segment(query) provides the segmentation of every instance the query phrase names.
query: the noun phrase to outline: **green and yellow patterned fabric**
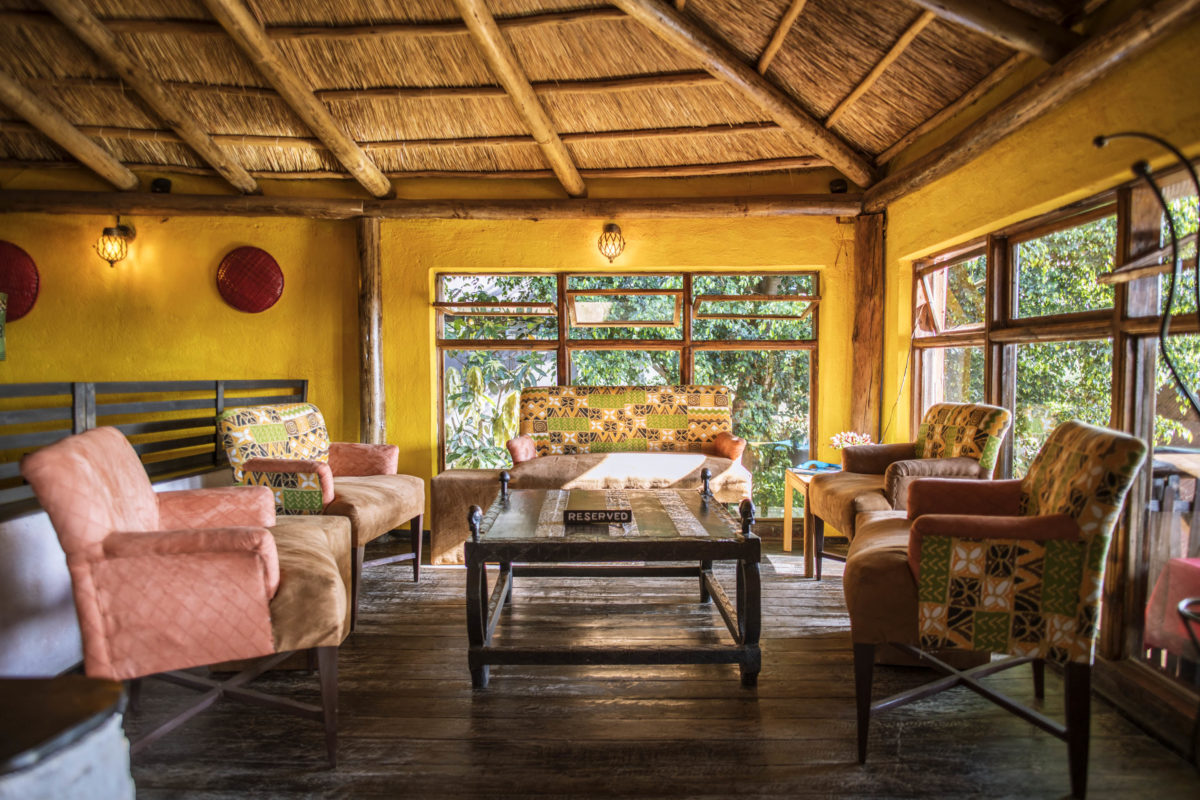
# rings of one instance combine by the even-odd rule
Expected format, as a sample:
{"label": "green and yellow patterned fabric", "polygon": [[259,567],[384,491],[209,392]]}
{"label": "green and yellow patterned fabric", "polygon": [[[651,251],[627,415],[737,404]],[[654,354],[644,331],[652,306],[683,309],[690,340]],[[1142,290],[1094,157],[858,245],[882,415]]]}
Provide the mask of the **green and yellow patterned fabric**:
{"label": "green and yellow patterned fabric", "polygon": [[1034,656],[1061,663],[1092,661],[1105,563],[1110,540],[1124,497],[1146,454],[1146,445],[1132,436],[1070,420],[1056,428],[1039,451],[1021,485],[1021,512],[1023,516],[1067,514],[1079,524],[1080,540],[990,539],[922,536],[918,582],[919,630],[923,649],[955,648]]}
{"label": "green and yellow patterned fabric", "polygon": [[245,470],[244,465],[249,459],[262,458],[328,462],[330,443],[327,429],[320,411],[311,403],[298,403],[247,407],[227,410],[216,418],[223,448],[233,469],[235,482],[241,485],[261,485],[270,487],[274,493],[278,514],[320,514],[324,506],[319,476],[316,472],[260,472]]}
{"label": "green and yellow patterned fabric", "polygon": [[1011,415],[1005,408],[983,404],[940,403],[932,406],[925,414],[920,425],[915,445],[917,458],[945,458],[966,456],[978,459],[981,466],[990,473],[994,470],[1002,440],[1010,425]]}
{"label": "green and yellow patterned fabric", "polygon": [[626,386],[612,387],[576,386],[532,387],[523,389],[520,398],[519,432],[532,438],[538,456],[585,453],[661,451],[690,452],[713,452],[712,441],[720,432],[731,432],[731,392],[724,386],[680,385],[676,386]]}

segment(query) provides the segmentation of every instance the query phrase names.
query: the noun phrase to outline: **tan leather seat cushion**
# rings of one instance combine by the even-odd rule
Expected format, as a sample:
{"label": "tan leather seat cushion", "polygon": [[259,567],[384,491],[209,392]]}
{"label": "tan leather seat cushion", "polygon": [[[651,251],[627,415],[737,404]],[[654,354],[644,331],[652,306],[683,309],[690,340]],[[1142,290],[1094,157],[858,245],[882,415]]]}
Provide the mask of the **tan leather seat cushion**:
{"label": "tan leather seat cushion", "polygon": [[274,536],[280,565],[280,587],[270,605],[273,638],[278,651],[296,650],[319,646],[339,645],[349,632],[349,597],[351,557],[349,520],[342,516],[280,515],[271,531]]}
{"label": "tan leather seat cushion", "polygon": [[338,477],[334,479],[335,496],[323,512],[327,515],[340,515],[350,519],[353,533],[353,547],[361,547],[423,513],[425,504],[423,480],[412,476],[392,474],[361,477]]}
{"label": "tan leather seat cushion", "polygon": [[750,494],[751,478],[745,467],[726,458],[698,453],[641,452],[637,453],[596,453],[544,456],[517,465],[510,471],[515,489],[629,489],[633,490],[665,488],[692,489],[701,487],[701,470],[706,467],[712,472],[711,488],[719,502],[737,502]]}
{"label": "tan leather seat cushion", "polygon": [[501,469],[451,469],[436,475],[432,480],[433,517],[430,528],[430,564],[458,564],[464,561],[463,544],[468,537],[467,512],[471,505],[478,505],[485,511],[498,496],[500,485],[498,479]]}
{"label": "tan leather seat cushion", "polygon": [[843,587],[850,616],[853,642],[881,644],[892,642],[918,645],[917,587],[907,562],[909,523],[904,512],[892,511],[865,512],[859,519],[857,532],[849,548],[843,579]]}
{"label": "tan leather seat cushion", "polygon": [[808,490],[808,501],[811,505],[811,512],[839,532],[852,538],[856,535],[855,520],[858,514],[871,511],[890,511],[891,507],[884,493],[884,475],[840,472],[814,476]]}

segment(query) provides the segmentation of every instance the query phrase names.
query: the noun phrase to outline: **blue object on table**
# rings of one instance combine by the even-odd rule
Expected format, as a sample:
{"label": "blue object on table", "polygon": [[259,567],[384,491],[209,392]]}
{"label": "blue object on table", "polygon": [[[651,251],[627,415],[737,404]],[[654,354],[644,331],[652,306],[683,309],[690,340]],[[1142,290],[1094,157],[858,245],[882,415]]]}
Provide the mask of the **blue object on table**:
{"label": "blue object on table", "polygon": [[792,468],[792,471],[802,474],[812,475],[839,471],[842,469],[841,465],[815,460],[810,460],[801,463],[799,466]]}

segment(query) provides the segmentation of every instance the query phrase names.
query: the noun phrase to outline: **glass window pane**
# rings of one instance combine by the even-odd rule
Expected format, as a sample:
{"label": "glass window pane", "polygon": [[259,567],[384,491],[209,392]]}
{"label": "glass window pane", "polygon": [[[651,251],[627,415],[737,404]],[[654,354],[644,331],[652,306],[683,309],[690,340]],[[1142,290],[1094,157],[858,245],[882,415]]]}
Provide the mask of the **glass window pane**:
{"label": "glass window pane", "polygon": [[1017,346],[1016,407],[1014,426],[1014,478],[1023,476],[1036,453],[1051,431],[1061,422],[1073,419],[1104,426],[1109,425],[1111,409],[1112,344],[1107,340],[1026,344]]}
{"label": "glass window pane", "polygon": [[557,339],[557,316],[512,316],[458,315],[444,314],[442,318],[443,324],[441,338],[450,339],[494,340],[517,340],[521,339],[552,340]]}
{"label": "glass window pane", "polygon": [[504,443],[516,435],[520,391],[523,387],[554,385],[556,381],[556,357],[554,351],[504,350],[445,350],[444,355],[444,458],[446,469],[507,467],[513,464]]}
{"label": "glass window pane", "polygon": [[575,294],[570,297],[573,325],[619,327],[619,323],[625,322],[631,325],[638,323],[661,325],[675,327],[681,301],[678,295],[643,294],[633,295],[599,295]]}
{"label": "glass window pane", "polygon": [[[1188,235],[1197,233],[1198,227],[1197,200],[1195,194],[1184,194],[1173,199],[1168,199],[1168,204],[1175,222],[1177,237],[1181,240]],[[1196,274],[1194,269],[1184,266],[1181,271],[1180,281],[1176,285],[1172,312],[1176,314],[1196,311],[1197,306],[1196,301]],[[1159,275],[1160,295],[1160,314],[1166,306],[1169,274]],[[1179,250],[1179,256],[1183,259],[1194,258],[1197,253],[1196,241],[1185,243]],[[1170,239],[1166,222],[1164,217],[1162,231],[1161,246],[1169,246]],[[1166,194],[1170,197],[1173,187],[1167,187]]]}
{"label": "glass window pane", "polygon": [[697,384],[724,384],[733,391],[733,432],[749,442],[742,461],[753,474],[754,499],[760,517],[782,517],[784,470],[809,458],[811,354],[808,350],[766,351],[762,350],[712,351],[699,350],[694,353],[694,379]]}
{"label": "glass window pane", "polygon": [[[442,302],[483,303],[489,302],[508,303],[555,303],[557,298],[557,278],[551,275],[506,275],[472,274],[470,275],[438,275],[438,300]],[[442,327],[439,337],[448,339],[499,340],[522,339],[552,340],[558,337],[557,316],[523,315],[519,312],[530,309],[509,309],[482,308],[479,313],[466,313],[466,309],[455,309],[458,313],[441,313]],[[496,316],[495,311],[506,311],[503,315]]]}
{"label": "glass window pane", "polygon": [[790,273],[786,274],[720,274],[696,275],[693,279],[693,295],[729,295],[752,294],[791,295],[811,295],[815,293],[815,277],[808,273]]}
{"label": "glass window pane", "polygon": [[986,281],[986,256],[980,255],[975,257],[923,275],[919,279],[918,305],[924,308],[924,313],[918,311],[918,318],[922,324],[919,331],[920,335],[932,335],[948,331],[983,327],[984,321]]}
{"label": "glass window pane", "polygon": [[[1192,410],[1186,398],[1177,386],[1160,354],[1157,360],[1157,373],[1155,440],[1155,447],[1200,448],[1200,421]],[[1168,336],[1167,348],[1179,376],[1191,389],[1194,393],[1200,390],[1200,334],[1182,334]]]}
{"label": "glass window pane", "polygon": [[683,288],[683,276],[679,274],[619,275],[606,274],[608,275],[570,275],[567,279],[567,291],[607,289],[635,289],[658,290]]}
{"label": "glass window pane", "polygon": [[922,413],[934,404],[944,402],[982,402],[984,397],[984,347],[921,348],[921,364],[923,386],[922,397],[923,406]]}
{"label": "glass window pane", "polygon": [[570,353],[571,373],[571,383],[575,385],[606,386],[639,385],[669,385],[678,384],[680,380],[680,353],[675,351],[620,350],[575,350]]}
{"label": "glass window pane", "polygon": [[1032,317],[1111,308],[1113,303],[1113,288],[1097,282],[1098,275],[1111,271],[1114,264],[1116,241],[1116,219],[1114,215],[1021,242],[1013,247],[1012,254],[1016,285],[1015,312],[1016,317]]}

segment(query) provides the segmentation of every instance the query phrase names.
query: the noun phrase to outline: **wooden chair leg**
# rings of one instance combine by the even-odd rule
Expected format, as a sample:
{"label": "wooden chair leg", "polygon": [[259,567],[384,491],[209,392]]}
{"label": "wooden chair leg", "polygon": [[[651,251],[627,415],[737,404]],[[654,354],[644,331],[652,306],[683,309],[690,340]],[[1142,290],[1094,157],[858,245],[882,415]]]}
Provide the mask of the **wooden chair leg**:
{"label": "wooden chair leg", "polygon": [[1071,789],[1072,797],[1081,798],[1086,796],[1090,730],[1090,700],[1091,664],[1072,662],[1066,665],[1065,674],[1066,727]]}
{"label": "wooden chair leg", "polygon": [[423,515],[418,514],[410,523],[413,558],[413,577],[414,583],[419,581],[419,575],[422,556],[423,526]]}
{"label": "wooden chair leg", "polygon": [[126,687],[128,699],[127,707],[128,713],[136,713],[140,705],[141,692],[142,686],[142,678],[134,678],[126,682]]}
{"label": "wooden chair leg", "polygon": [[824,544],[824,521],[819,517],[814,517],[814,547],[815,569],[815,579],[820,582],[822,575],[822,567]]}
{"label": "wooden chair leg", "polygon": [[1035,659],[1031,664],[1033,675],[1033,680],[1035,696],[1038,700],[1044,700],[1045,670],[1045,661],[1042,659]]}
{"label": "wooden chair leg", "polygon": [[351,598],[350,596],[351,610],[350,631],[352,632],[356,629],[358,599],[363,565],[365,546],[359,546],[353,549],[353,559],[351,581]]}
{"label": "wooden chair leg", "polygon": [[[855,643],[853,646],[857,717],[858,763],[865,763],[867,751],[871,705],[875,645]],[[821,550],[816,550],[818,558]]]}
{"label": "wooden chair leg", "polygon": [[337,744],[338,691],[337,678],[338,667],[337,662],[338,646],[315,647],[318,666],[327,750],[330,766],[336,768]]}

